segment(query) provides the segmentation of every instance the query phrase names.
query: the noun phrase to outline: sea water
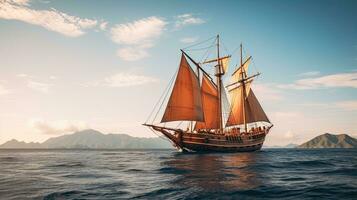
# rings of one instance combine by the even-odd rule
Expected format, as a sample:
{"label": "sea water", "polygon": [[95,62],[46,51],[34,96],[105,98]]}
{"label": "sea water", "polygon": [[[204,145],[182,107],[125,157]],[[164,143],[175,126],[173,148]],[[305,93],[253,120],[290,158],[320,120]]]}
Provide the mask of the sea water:
{"label": "sea water", "polygon": [[244,153],[183,154],[172,150],[0,150],[0,200],[15,199],[139,199],[357,199],[357,149],[324,149],[312,150],[290,149],[264,149],[258,152]]}

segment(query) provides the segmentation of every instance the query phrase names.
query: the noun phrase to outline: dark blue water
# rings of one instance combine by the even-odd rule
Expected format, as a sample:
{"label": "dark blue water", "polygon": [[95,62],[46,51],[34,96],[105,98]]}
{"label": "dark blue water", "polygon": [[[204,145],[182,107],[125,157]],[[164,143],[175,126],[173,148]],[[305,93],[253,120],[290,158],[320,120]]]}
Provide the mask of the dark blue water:
{"label": "dark blue water", "polygon": [[129,198],[140,199],[298,199],[357,199],[357,150],[306,150],[284,149],[266,149],[259,152],[249,153],[221,154],[183,154],[170,150],[141,150],[137,151],[129,150],[0,150],[0,200],[13,199],[125,199]]}

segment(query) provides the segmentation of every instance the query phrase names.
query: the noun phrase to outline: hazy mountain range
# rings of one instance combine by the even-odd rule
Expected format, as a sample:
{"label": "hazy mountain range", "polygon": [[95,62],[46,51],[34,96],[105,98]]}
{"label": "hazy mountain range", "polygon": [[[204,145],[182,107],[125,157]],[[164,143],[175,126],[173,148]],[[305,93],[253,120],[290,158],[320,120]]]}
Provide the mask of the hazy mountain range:
{"label": "hazy mountain range", "polygon": [[[28,143],[13,139],[1,145],[0,148],[13,149],[22,149],[61,148],[106,149],[156,149],[173,148],[169,142],[160,138],[142,138],[134,137],[124,134],[104,134],[95,130],[90,129],[81,131],[66,135],[51,138],[42,143],[36,143],[32,142]],[[345,134],[335,135],[327,133],[316,137],[300,145],[294,144],[290,144],[283,146],[264,146],[264,148],[336,148],[357,148],[357,139],[351,137]]]}
{"label": "hazy mountain range", "polygon": [[105,149],[151,149],[172,148],[172,145],[167,141],[163,139],[159,138],[142,138],[134,137],[124,134],[104,134],[95,130],[89,129],[82,131],[76,132],[72,134],[55,137],[49,139],[42,143],[28,143],[22,142],[15,140],[11,140],[1,145],[0,144],[0,148],[82,148]]}
{"label": "hazy mountain range", "polygon": [[276,145],[270,146],[262,146],[265,148],[294,148],[298,146],[298,144],[290,143],[289,144],[281,146]]}

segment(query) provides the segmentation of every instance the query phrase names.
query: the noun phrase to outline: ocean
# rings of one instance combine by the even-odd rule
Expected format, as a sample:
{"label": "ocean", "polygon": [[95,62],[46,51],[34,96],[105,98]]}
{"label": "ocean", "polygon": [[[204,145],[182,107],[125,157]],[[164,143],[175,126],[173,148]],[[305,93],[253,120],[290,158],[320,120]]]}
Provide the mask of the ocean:
{"label": "ocean", "polygon": [[353,199],[357,199],[357,149],[318,149],[312,150],[290,149],[264,149],[258,152],[246,153],[235,153],[223,154],[219,153],[205,154],[184,154],[171,150],[0,150],[0,200],[14,199],[18,200],[35,199],[195,199]]}

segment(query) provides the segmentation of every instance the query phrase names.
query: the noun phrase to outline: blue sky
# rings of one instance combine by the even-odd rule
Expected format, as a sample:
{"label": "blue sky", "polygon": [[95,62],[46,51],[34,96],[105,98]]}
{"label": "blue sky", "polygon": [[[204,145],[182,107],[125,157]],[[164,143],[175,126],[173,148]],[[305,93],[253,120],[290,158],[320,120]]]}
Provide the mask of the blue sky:
{"label": "blue sky", "polygon": [[[253,56],[252,73],[259,70],[262,74],[254,85],[255,92],[275,126],[267,140],[268,145],[276,144],[299,143],[314,136],[325,132],[357,134],[357,43],[357,1],[151,1],[57,1],[35,0],[0,0],[0,109],[0,143],[13,138],[28,141],[42,141],[50,137],[85,128],[93,128],[105,132],[124,133],[142,137],[153,137],[153,134],[140,125],[146,118],[177,68],[180,56],[179,49],[220,34],[227,53],[237,56],[238,52],[232,52],[242,41],[246,53]],[[232,67],[236,60],[232,60]]]}

